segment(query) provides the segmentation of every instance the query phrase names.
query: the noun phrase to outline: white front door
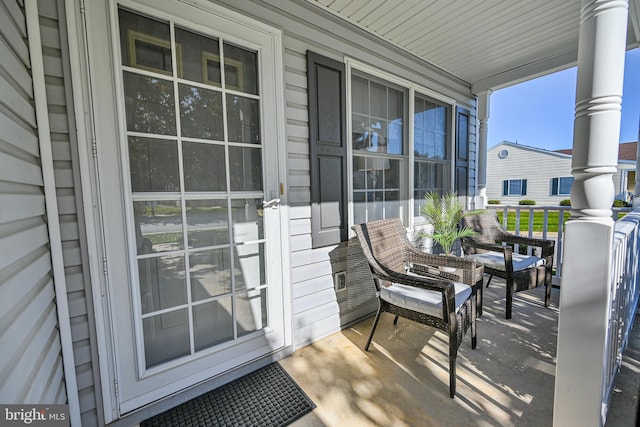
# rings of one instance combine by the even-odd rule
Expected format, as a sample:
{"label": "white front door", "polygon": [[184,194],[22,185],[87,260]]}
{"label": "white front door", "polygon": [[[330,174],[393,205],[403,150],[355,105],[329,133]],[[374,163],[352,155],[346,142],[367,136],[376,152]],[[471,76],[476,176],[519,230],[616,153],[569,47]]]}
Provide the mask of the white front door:
{"label": "white front door", "polygon": [[282,116],[277,107],[279,33],[270,34],[233,21],[211,9],[203,9],[183,3],[142,0],[109,3],[105,6],[88,6],[89,52],[96,129],[99,193],[108,279],[106,283],[113,344],[116,413],[122,414],[285,347],[280,213],[278,167],[278,122]]}

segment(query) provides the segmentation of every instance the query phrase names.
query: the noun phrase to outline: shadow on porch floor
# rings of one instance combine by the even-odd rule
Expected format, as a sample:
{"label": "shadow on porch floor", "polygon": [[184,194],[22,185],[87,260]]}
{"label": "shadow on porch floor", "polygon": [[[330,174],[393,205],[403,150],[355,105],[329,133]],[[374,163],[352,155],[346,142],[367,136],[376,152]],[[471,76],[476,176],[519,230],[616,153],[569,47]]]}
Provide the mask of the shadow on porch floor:
{"label": "shadow on porch floor", "polygon": [[[455,399],[449,398],[448,379],[447,337],[438,331],[401,318],[395,327],[390,314],[383,314],[369,352],[363,350],[373,318],[368,319],[301,349],[280,362],[317,405],[314,411],[294,423],[295,427],[318,426],[360,426],[373,425],[396,426],[551,426],[553,402],[559,290],[553,289],[551,307],[545,308],[543,304],[543,289],[515,294],[513,319],[504,320],[505,300],[504,284],[496,280],[485,291],[484,315],[478,321],[478,347],[472,351],[468,334],[459,350],[457,368],[457,394]],[[635,410],[640,382],[636,364],[631,363],[632,370],[624,391],[614,396],[607,427],[635,426]],[[636,332],[636,342],[640,342],[640,335]]]}

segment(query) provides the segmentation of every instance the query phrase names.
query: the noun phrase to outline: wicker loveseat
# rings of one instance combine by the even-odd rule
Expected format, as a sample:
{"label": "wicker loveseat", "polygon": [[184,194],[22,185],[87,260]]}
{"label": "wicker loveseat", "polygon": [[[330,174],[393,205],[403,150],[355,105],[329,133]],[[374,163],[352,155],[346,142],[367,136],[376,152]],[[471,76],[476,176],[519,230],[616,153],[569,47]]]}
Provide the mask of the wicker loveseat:
{"label": "wicker loveseat", "polygon": [[382,312],[388,312],[395,315],[394,325],[400,317],[434,327],[448,334],[449,346],[450,397],[454,398],[456,390],[456,361],[458,349],[467,330],[471,328],[471,340],[472,348],[476,348],[476,287],[415,273],[415,271],[427,272],[428,268],[443,265],[469,271],[469,282],[477,269],[474,261],[461,258],[426,254],[416,249],[406,237],[406,230],[398,218],[363,223],[353,227],[371,270],[377,290],[379,306],[365,349],[368,350]]}
{"label": "wicker loveseat", "polygon": [[[545,286],[545,307],[549,307],[552,282],[552,275],[555,241],[513,235],[506,231],[499,222],[495,211],[490,210],[482,213],[468,216],[462,219],[461,225],[474,229],[478,235],[461,239],[465,257],[474,260],[485,268],[485,272],[490,275],[487,286],[494,275],[506,280],[506,318],[511,319],[514,293],[531,289],[541,286]],[[513,251],[515,245],[522,247],[533,247],[541,249],[539,256],[521,254]]]}

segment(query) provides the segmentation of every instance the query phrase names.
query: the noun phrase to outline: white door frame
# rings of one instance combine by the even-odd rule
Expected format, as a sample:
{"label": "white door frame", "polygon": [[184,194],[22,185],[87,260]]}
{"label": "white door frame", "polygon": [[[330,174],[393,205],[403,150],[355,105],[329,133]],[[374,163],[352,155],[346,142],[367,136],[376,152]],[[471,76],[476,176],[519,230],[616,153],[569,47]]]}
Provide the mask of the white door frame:
{"label": "white door frame", "polygon": [[[72,81],[77,127],[84,208],[90,264],[91,282],[94,303],[99,360],[93,363],[99,363],[102,397],[106,423],[117,420],[120,416],[116,387],[117,370],[114,354],[114,340],[110,304],[112,300],[109,284],[109,267],[105,253],[103,218],[100,193],[100,171],[98,167],[99,149],[96,145],[96,136],[101,132],[95,118],[94,104],[97,94],[92,79],[88,49],[91,39],[96,34],[108,34],[112,31],[106,14],[115,0],[100,2],[85,2],[81,0],[65,0],[68,26]],[[263,33],[272,40],[276,66],[273,71],[275,75],[275,95],[276,115],[277,151],[279,186],[282,190],[286,188],[286,155],[284,85],[282,35],[280,30],[214,4],[198,2],[191,0],[179,0],[187,5],[199,8],[224,18],[234,25],[248,26]],[[285,347],[292,347],[292,315],[290,279],[288,216],[287,194],[281,191],[280,220],[280,242],[283,289],[284,331]],[[103,13],[102,28],[97,28],[93,21],[89,27],[85,9],[92,9],[91,13]],[[101,108],[100,115],[109,114],[115,124],[118,112],[109,108]],[[113,58],[109,49],[106,61],[111,62]],[[264,194],[267,199],[271,194]]]}

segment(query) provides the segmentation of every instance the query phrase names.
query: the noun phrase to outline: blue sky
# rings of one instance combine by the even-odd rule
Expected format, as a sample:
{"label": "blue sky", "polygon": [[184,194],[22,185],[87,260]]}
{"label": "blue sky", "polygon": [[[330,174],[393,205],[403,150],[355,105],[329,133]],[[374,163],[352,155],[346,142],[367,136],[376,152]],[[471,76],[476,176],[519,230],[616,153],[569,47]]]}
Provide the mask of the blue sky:
{"label": "blue sky", "polygon": [[[490,99],[490,114],[488,129],[488,146],[491,147],[504,140],[517,142],[525,145],[552,150],[573,147],[573,123],[575,100],[575,86],[577,70],[573,68],[493,92]],[[637,141],[640,111],[640,48],[627,52],[625,60],[625,79],[623,93],[620,142]]]}

